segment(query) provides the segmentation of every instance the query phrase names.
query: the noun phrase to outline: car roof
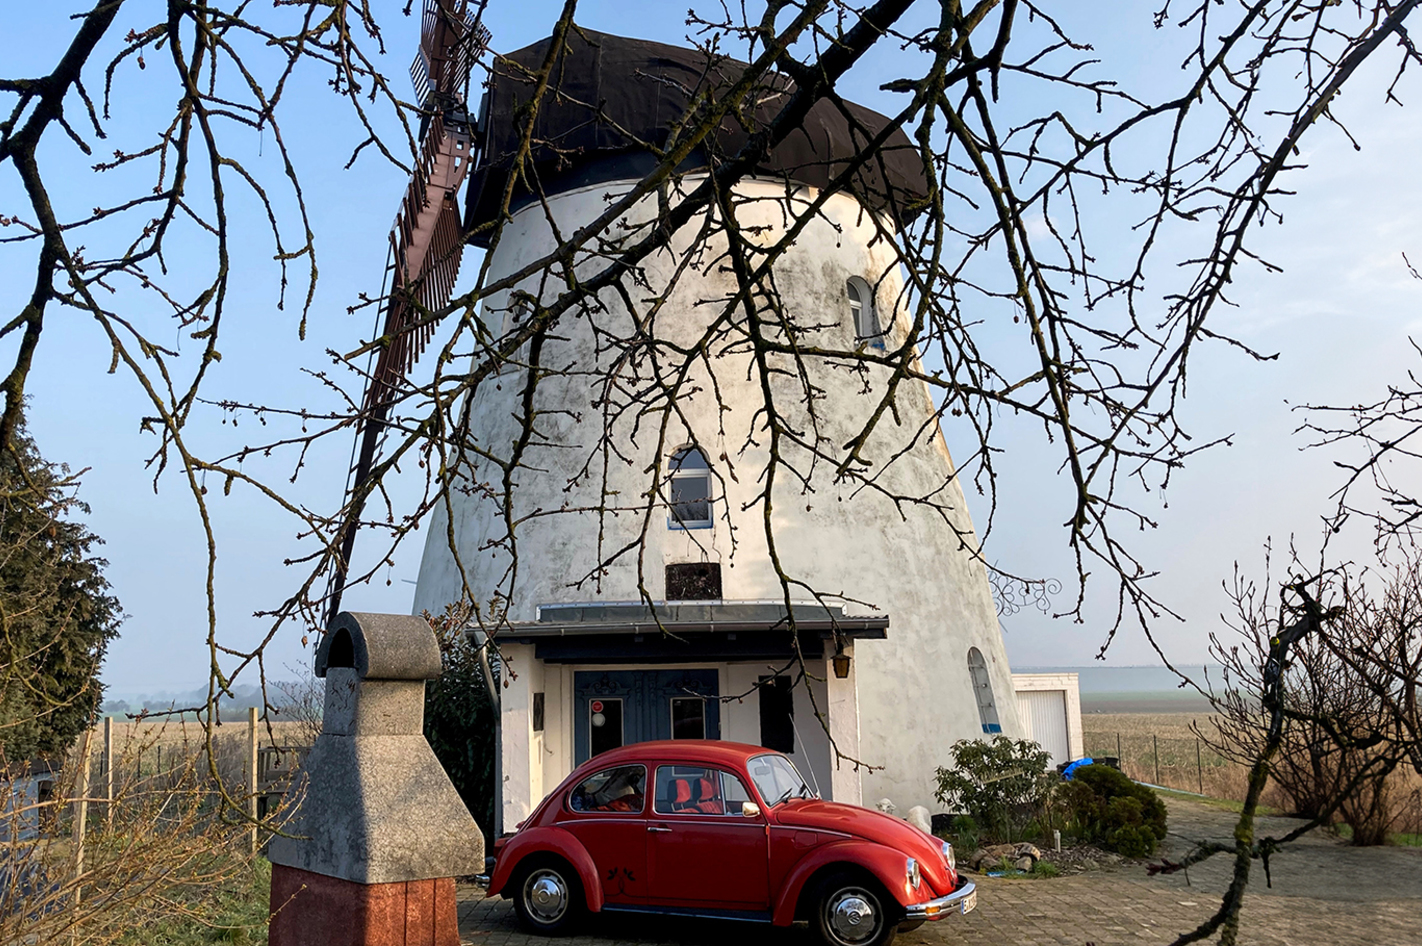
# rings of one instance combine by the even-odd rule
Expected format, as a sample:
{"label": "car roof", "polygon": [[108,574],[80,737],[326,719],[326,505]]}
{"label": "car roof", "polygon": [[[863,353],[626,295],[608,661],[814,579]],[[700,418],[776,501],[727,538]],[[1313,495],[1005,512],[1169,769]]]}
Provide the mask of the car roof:
{"label": "car roof", "polygon": [[725,765],[741,765],[751,756],[777,753],[765,747],[741,743],[716,740],[684,740],[661,740],[637,743],[606,751],[596,756],[579,768],[596,767],[627,762],[698,762]]}

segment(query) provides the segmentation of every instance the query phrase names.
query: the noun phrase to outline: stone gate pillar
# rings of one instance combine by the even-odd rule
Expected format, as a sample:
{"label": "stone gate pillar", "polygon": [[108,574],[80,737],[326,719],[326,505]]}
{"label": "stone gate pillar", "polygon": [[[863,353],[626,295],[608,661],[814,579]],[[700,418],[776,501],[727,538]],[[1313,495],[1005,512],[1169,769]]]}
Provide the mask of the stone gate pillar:
{"label": "stone gate pillar", "polygon": [[482,834],[423,736],[424,685],[442,672],[438,644],[428,623],[413,616],[342,612],[336,619],[318,649],[315,673],[326,680],[323,728],[303,767],[304,795],[294,818],[270,844],[272,871],[270,945],[278,946],[459,946],[453,877],[483,872],[485,856]]}

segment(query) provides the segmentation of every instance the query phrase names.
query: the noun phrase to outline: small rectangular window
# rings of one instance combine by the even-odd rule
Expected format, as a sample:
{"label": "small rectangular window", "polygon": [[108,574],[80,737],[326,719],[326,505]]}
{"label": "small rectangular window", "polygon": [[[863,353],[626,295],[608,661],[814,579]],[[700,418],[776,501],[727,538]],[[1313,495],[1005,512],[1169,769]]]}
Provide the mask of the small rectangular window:
{"label": "small rectangular window", "polygon": [[533,693],[532,710],[532,729],[536,732],[540,732],[544,731],[545,725],[545,694],[542,692]]}
{"label": "small rectangular window", "polygon": [[760,744],[766,748],[785,753],[794,753],[793,693],[791,677],[782,675],[773,677],[760,677],[759,686],[760,729],[761,733]]}
{"label": "small rectangular window", "polygon": [[666,586],[665,594],[666,600],[677,601],[704,600],[720,600],[722,596],[721,573],[719,563],[685,563],[666,566],[665,572]]}
{"label": "small rectangular window", "polygon": [[673,476],[670,483],[670,494],[673,521],[684,526],[691,526],[711,523],[710,502],[711,480],[709,472],[695,472],[693,473],[680,473]]}
{"label": "small rectangular window", "polygon": [[705,717],[705,700],[699,697],[671,698],[671,730],[673,739],[702,739],[706,738]]}

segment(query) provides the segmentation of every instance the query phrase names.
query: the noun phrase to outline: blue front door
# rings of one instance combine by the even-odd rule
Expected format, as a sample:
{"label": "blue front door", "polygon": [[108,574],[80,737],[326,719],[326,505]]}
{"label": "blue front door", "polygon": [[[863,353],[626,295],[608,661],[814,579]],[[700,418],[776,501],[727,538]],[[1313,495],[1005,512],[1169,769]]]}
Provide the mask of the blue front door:
{"label": "blue front door", "polygon": [[634,670],[580,671],[574,673],[575,742],[575,764],[611,748],[643,741],[677,738],[719,738],[719,687],[717,671],[712,669],[684,670]]}

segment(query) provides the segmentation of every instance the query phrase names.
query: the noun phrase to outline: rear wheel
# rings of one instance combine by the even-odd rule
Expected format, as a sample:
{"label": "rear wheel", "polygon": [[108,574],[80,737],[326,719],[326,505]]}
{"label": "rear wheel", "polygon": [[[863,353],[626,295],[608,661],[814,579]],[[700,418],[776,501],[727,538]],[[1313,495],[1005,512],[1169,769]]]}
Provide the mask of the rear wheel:
{"label": "rear wheel", "polygon": [[515,911],[524,927],[532,932],[543,935],[555,935],[566,933],[580,918],[584,904],[581,886],[576,873],[565,861],[549,859],[540,859],[521,871],[519,879],[513,890]]}
{"label": "rear wheel", "polygon": [[815,904],[812,925],[826,946],[888,946],[894,938],[900,921],[899,908],[882,891],[878,884],[853,873],[846,872],[829,875],[820,885]]}

